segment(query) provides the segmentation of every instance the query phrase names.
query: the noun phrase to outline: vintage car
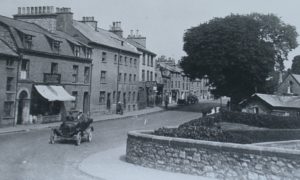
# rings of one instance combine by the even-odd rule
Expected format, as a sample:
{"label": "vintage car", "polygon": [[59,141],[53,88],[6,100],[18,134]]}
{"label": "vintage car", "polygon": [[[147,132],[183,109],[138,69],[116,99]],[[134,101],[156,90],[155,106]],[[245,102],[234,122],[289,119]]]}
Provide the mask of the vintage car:
{"label": "vintage car", "polygon": [[50,139],[50,143],[52,144],[56,142],[58,140],[75,140],[76,144],[76,145],[80,145],[82,141],[82,140],[86,139],[89,143],[92,139],[92,133],[94,129],[92,125],[93,119],[90,118],[86,115],[81,112],[77,111],[70,111],[69,114],[63,121],[59,128],[53,128],[51,132]]}

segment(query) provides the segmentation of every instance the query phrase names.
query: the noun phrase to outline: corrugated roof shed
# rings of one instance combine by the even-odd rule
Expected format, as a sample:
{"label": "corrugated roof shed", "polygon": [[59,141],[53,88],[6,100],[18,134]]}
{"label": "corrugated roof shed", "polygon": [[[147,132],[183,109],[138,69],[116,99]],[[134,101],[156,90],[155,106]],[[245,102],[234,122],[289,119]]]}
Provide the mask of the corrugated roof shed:
{"label": "corrugated roof shed", "polygon": [[300,108],[300,96],[281,96],[277,95],[263,94],[257,93],[251,96],[256,96],[270,105],[274,107],[279,107],[296,108]]}

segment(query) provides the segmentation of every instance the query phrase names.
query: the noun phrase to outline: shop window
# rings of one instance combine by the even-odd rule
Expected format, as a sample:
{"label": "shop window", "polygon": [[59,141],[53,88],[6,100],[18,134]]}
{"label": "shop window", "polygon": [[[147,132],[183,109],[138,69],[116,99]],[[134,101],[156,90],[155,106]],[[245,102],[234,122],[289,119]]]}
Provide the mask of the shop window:
{"label": "shop window", "polygon": [[8,102],[4,102],[4,116],[7,117],[13,117],[13,112],[14,102],[12,101],[6,101]]}
{"label": "shop window", "polygon": [[79,82],[78,81],[78,73],[79,69],[78,65],[73,65],[73,75],[72,73],[73,79],[73,83]]}
{"label": "shop window", "polygon": [[105,91],[100,91],[99,102],[101,104],[105,104],[105,93],[106,95]]}
{"label": "shop window", "polygon": [[15,90],[13,89],[14,83],[13,82],[14,78],[12,77],[7,77],[6,91],[11,91]]}

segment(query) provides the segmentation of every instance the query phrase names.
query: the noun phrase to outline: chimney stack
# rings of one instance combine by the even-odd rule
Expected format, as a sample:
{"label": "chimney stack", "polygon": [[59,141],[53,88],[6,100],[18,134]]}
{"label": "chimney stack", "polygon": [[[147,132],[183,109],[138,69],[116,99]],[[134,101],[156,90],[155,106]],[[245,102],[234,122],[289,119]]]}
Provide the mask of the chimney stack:
{"label": "chimney stack", "polygon": [[89,25],[95,29],[96,32],[97,30],[97,23],[99,22],[95,21],[95,20],[93,16],[89,17],[82,17],[82,21],[79,22],[81,22]]}
{"label": "chimney stack", "polygon": [[133,30],[131,30],[131,34],[129,35],[128,35],[127,39],[134,41],[139,44],[146,48],[146,37],[141,36],[141,34],[139,34],[139,30],[138,29],[134,32],[136,33],[134,35]]}
{"label": "chimney stack", "polygon": [[120,21],[117,21],[113,22],[111,27],[109,31],[112,32],[117,35],[121,37],[123,37],[123,31],[121,27],[121,22]]}

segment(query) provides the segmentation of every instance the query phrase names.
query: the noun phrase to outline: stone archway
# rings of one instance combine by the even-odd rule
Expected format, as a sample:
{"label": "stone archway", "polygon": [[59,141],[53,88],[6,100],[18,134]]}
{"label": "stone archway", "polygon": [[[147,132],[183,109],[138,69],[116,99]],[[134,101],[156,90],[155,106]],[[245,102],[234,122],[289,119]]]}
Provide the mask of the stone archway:
{"label": "stone archway", "polygon": [[27,91],[24,90],[20,92],[18,98],[17,116],[17,120],[16,124],[22,124],[28,119],[29,111],[29,101],[28,103],[29,96]]}

